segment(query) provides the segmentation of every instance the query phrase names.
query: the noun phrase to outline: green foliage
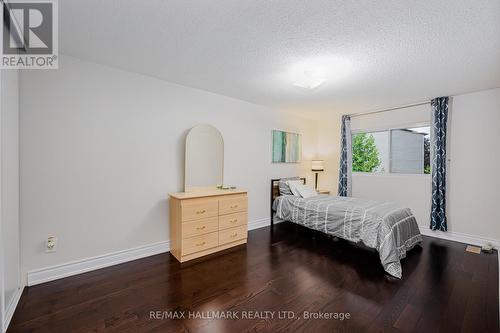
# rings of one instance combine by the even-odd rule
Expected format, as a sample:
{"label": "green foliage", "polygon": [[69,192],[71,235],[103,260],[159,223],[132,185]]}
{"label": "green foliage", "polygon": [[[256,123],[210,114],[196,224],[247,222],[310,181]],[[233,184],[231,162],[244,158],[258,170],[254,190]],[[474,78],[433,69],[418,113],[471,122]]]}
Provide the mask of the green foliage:
{"label": "green foliage", "polygon": [[378,150],[376,146],[374,137],[371,134],[363,133],[352,135],[352,156],[353,172],[373,172],[381,163]]}
{"label": "green foliage", "polygon": [[426,136],[425,138],[424,136],[424,174],[429,174],[431,173],[430,158],[430,138]]}

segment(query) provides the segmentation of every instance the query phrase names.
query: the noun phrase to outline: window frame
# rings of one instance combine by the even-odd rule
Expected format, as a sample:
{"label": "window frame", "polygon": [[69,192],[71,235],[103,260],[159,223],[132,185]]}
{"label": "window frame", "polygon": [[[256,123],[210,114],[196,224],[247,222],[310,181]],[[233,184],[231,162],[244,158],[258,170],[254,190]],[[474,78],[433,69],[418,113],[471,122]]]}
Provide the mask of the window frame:
{"label": "window frame", "polygon": [[[424,121],[423,122],[409,123],[388,127],[377,127],[366,129],[361,129],[351,130],[351,143],[352,141],[352,136],[356,134],[367,133],[389,132],[388,138],[389,142],[389,171],[381,172],[369,172],[353,171],[351,167],[351,174],[358,176],[371,176],[394,177],[404,176],[417,177],[432,177],[432,169],[430,174],[421,173],[423,174],[415,173],[397,173],[391,171],[392,167],[392,160],[391,156],[392,148],[392,136],[389,131],[396,130],[402,130],[410,128],[425,127],[431,128],[430,122]],[[430,151],[430,159],[432,162],[433,154],[433,149],[431,144]],[[432,143],[433,134],[431,129],[429,136],[431,143]],[[352,155],[352,148],[351,153]]]}

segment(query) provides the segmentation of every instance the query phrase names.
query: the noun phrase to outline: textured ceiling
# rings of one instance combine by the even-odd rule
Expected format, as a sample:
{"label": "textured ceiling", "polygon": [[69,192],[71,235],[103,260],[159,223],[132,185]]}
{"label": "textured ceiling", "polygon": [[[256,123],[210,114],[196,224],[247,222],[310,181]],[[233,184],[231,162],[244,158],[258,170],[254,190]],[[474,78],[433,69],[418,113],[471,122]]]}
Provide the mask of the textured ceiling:
{"label": "textured ceiling", "polygon": [[[280,109],[315,116],[322,112],[356,112],[411,103],[437,96],[468,92],[500,86],[500,0],[431,0],[409,1],[391,0],[363,1],[313,0],[216,0],[212,1],[176,0],[59,0],[60,32],[60,52],[84,59],[160,78],[169,81]],[[320,65],[328,81],[310,92],[294,86],[291,71],[304,69]]]}

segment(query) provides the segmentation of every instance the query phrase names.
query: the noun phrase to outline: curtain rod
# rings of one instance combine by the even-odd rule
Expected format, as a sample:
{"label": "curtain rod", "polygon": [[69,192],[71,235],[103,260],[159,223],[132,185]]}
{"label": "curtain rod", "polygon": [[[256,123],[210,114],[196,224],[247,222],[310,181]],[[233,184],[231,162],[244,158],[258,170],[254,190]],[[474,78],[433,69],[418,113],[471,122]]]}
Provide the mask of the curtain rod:
{"label": "curtain rod", "polygon": [[352,119],[354,117],[367,115],[374,114],[391,111],[407,108],[412,107],[429,104],[432,103],[429,101],[425,101],[427,102],[421,102],[413,104],[406,105],[387,109],[373,111],[358,113],[352,114],[348,114],[350,115]]}

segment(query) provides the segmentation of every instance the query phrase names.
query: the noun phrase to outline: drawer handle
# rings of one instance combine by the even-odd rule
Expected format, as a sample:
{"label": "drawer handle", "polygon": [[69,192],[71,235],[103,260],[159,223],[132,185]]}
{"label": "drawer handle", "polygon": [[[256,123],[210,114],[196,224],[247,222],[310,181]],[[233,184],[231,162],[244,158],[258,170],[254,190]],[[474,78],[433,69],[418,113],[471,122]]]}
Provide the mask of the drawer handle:
{"label": "drawer handle", "polygon": [[239,234],[235,232],[236,233],[231,234],[230,237],[233,238],[237,236]]}
{"label": "drawer handle", "polygon": [[235,223],[239,220],[237,219],[233,219],[235,220],[230,220],[230,223]]}
{"label": "drawer handle", "polygon": [[197,245],[195,246],[202,246],[206,244],[206,242],[204,241],[200,243],[195,244]]}
{"label": "drawer handle", "polygon": [[196,228],[197,230],[201,230],[205,229],[205,226],[201,226]]}
{"label": "drawer handle", "polygon": [[238,205],[233,205],[229,207],[232,209],[238,208]]}
{"label": "drawer handle", "polygon": [[204,210],[200,210],[195,213],[197,214],[203,214],[207,211],[203,209]]}

